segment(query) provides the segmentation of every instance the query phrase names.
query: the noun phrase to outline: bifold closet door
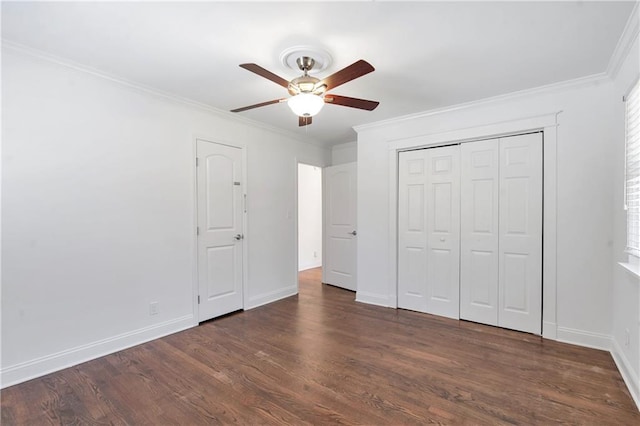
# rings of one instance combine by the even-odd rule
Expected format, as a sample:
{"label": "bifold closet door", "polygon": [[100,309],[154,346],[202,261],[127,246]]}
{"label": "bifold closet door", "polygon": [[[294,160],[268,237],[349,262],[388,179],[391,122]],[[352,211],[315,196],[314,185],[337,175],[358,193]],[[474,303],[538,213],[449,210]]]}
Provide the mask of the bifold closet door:
{"label": "bifold closet door", "polygon": [[536,133],[497,139],[468,143],[461,145],[461,245],[460,318],[516,330],[541,334],[542,296],[542,133]]}
{"label": "bifold closet door", "polygon": [[398,266],[398,307],[459,319],[460,225],[460,190],[459,145],[453,146],[402,152],[399,157],[399,209],[398,213],[399,239]]}
{"label": "bifold closet door", "polygon": [[460,318],[490,325],[498,325],[499,243],[499,139],[481,141],[461,144],[461,262],[460,285]]}
{"label": "bifold closet door", "polygon": [[543,193],[542,178],[542,133],[534,133],[500,139],[500,184],[499,219],[499,317],[498,326],[538,334],[542,331],[542,208]]}

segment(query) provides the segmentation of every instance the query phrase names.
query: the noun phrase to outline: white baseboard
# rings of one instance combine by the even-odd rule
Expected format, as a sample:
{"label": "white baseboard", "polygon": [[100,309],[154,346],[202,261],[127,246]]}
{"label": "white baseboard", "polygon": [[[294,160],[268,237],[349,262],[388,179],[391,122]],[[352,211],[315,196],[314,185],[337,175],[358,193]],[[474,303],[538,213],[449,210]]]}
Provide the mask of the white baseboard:
{"label": "white baseboard", "polygon": [[543,321],[543,325],[542,336],[545,338],[553,340],[557,340],[557,324],[553,322]]}
{"label": "white baseboard", "polygon": [[360,291],[356,291],[356,302],[364,303],[369,304],[385,307],[391,307],[390,302],[388,296],[383,294],[378,294]]}
{"label": "white baseboard", "polygon": [[612,338],[611,353],[615,363],[638,409],[640,410],[640,377],[628,359],[615,338]]}
{"label": "white baseboard", "polygon": [[297,294],[297,286],[294,285],[286,288],[262,294],[253,298],[249,300],[247,306],[243,309],[247,310],[255,308],[293,295]]}
{"label": "white baseboard", "polygon": [[321,260],[317,260],[319,261],[307,263],[302,265],[299,265],[299,272],[302,271],[309,269],[320,267],[322,266],[322,262]]}
{"label": "white baseboard", "polygon": [[196,326],[197,324],[192,314],[188,315],[108,338],[62,351],[18,364],[6,367],[0,370],[0,388],[4,388],[82,363],[168,335]]}
{"label": "white baseboard", "polygon": [[556,340],[567,343],[569,343],[591,348],[610,351],[611,347],[611,336],[609,335],[562,327],[557,327],[557,336]]}

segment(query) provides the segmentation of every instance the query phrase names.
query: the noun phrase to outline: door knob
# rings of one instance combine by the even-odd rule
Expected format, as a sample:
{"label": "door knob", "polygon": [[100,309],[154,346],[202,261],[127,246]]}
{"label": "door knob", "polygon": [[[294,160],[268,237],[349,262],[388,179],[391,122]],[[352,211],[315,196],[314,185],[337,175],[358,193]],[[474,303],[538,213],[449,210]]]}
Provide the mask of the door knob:
{"label": "door knob", "polygon": [[240,240],[241,240],[245,237],[241,234],[238,234],[234,236],[234,239],[239,241]]}
{"label": "door knob", "polygon": [[350,232],[351,235],[356,236],[357,235],[357,231],[353,230],[355,231]]}

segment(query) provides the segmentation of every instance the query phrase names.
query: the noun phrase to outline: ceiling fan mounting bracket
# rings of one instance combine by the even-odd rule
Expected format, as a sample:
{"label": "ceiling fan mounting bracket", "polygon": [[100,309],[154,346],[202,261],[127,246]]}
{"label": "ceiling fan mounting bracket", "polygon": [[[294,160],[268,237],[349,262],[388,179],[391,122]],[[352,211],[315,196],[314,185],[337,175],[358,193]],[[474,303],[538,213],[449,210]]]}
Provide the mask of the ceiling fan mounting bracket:
{"label": "ceiling fan mounting bracket", "polygon": [[308,72],[314,74],[326,70],[332,63],[332,57],[326,50],[312,46],[294,46],[284,50],[280,55],[280,59],[284,66],[297,72],[301,69],[297,62],[299,58],[307,57],[313,59],[313,65]]}
{"label": "ceiling fan mounting bracket", "polygon": [[307,56],[303,56],[296,59],[296,62],[300,70],[304,72],[306,76],[313,68],[315,64],[315,60],[311,57]]}

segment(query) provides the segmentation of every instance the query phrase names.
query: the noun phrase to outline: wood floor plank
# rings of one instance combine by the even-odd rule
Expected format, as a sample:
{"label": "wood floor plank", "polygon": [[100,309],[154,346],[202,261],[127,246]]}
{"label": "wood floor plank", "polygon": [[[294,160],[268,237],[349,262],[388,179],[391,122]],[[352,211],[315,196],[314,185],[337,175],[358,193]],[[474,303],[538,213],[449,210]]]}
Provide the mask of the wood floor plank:
{"label": "wood floor plank", "polygon": [[322,284],[319,268],[301,272],[298,295],[255,309],[222,317],[188,330],[2,390],[1,397],[1,425],[86,424],[156,425],[161,424],[314,424],[364,424],[368,425],[447,424],[491,425],[522,424],[640,425],[640,416],[609,353],[548,340],[536,336],[468,322],[356,303],[353,292]]}

